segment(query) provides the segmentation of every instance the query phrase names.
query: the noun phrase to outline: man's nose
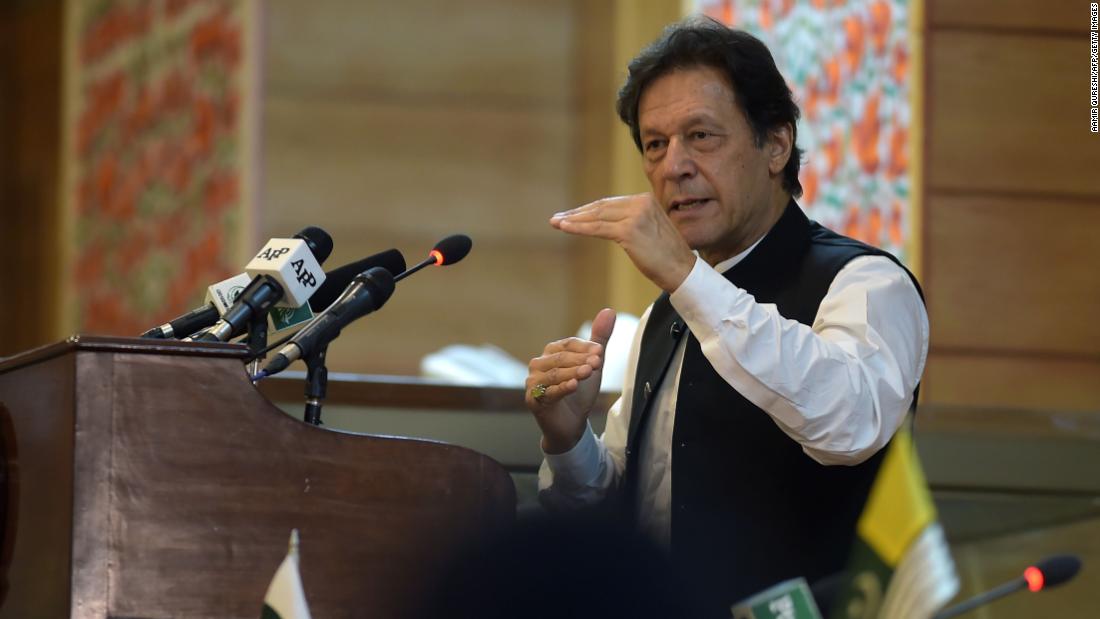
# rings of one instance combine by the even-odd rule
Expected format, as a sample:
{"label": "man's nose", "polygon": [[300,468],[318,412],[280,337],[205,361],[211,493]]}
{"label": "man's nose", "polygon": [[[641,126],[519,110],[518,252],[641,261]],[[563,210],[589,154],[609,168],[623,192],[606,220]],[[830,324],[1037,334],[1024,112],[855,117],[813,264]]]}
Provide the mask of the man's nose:
{"label": "man's nose", "polygon": [[669,180],[679,180],[692,177],[696,174],[697,170],[692,154],[685,144],[683,140],[678,137],[673,137],[669,142],[664,159],[664,176]]}

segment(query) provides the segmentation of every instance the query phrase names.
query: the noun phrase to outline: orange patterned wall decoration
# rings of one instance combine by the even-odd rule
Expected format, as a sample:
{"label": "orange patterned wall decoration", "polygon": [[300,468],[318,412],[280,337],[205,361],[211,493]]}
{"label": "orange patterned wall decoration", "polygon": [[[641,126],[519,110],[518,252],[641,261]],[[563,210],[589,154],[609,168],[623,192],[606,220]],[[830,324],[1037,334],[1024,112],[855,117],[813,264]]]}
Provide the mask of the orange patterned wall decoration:
{"label": "orange patterned wall decoration", "polygon": [[769,46],[781,72],[787,79],[803,114],[798,127],[798,144],[806,152],[800,177],[805,192],[799,202],[811,217],[844,234],[887,249],[914,266],[918,247],[917,191],[919,187],[913,164],[919,159],[910,154],[916,141],[912,60],[919,49],[912,27],[912,8],[908,0],[692,0],[692,11],[707,14],[729,25],[754,33]]}
{"label": "orange patterned wall decoration", "polygon": [[255,87],[252,37],[255,6],[245,0],[98,0],[67,3],[63,168],[67,255],[68,328],[84,333],[135,334],[201,304],[206,286],[238,271],[250,243]]}

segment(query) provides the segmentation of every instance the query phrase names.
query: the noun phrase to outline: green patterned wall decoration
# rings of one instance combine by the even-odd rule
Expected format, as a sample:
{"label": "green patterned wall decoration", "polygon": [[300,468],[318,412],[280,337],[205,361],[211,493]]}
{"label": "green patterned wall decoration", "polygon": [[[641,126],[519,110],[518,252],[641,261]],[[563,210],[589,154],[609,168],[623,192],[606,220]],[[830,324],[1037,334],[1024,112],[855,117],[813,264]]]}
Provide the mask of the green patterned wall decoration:
{"label": "green patterned wall decoration", "polygon": [[840,232],[891,251],[911,265],[916,265],[919,247],[918,186],[919,156],[913,154],[919,139],[918,103],[912,85],[920,48],[915,26],[919,8],[904,0],[695,0],[689,3],[690,12],[707,14],[722,22],[755,34],[769,46],[781,72],[787,79],[803,114],[798,129],[799,146],[806,152],[800,179],[805,191],[800,203],[811,217]]}

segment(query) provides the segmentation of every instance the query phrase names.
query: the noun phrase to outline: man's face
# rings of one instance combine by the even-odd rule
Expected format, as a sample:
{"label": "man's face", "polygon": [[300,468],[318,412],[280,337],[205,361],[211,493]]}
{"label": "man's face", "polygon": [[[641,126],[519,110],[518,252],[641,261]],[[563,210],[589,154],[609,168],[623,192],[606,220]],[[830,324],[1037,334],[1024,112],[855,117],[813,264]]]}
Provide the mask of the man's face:
{"label": "man's face", "polygon": [[655,79],[645,88],[639,101],[639,127],[646,173],[656,198],[691,248],[699,251],[701,257],[712,265],[743,251],[770,229],[788,199],[781,187],[781,173],[790,151],[781,138],[769,138],[762,147],[757,147],[749,123],[737,105],[732,87],[719,70],[708,66],[698,66],[673,71]]}

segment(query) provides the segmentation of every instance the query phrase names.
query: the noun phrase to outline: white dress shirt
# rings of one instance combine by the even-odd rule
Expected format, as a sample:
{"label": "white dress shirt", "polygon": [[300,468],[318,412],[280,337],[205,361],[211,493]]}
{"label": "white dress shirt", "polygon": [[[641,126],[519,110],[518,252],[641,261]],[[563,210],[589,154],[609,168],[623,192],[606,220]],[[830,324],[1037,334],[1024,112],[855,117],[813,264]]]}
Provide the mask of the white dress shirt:
{"label": "white dress shirt", "polygon": [[[669,299],[700,344],[703,355],[723,379],[764,412],[813,459],[825,465],[855,465],[867,459],[887,443],[904,419],[925,364],[929,338],[928,316],[913,283],[905,271],[885,256],[860,256],[847,263],[838,273],[821,302],[812,327],[781,316],[774,304],[761,304],[721,275],[754,250],[754,246],[712,268],[698,257],[691,273]],[[540,501],[550,509],[564,509],[599,502],[622,477],[638,352],[652,306],[644,312],[631,348],[622,395],[609,411],[604,435],[597,439],[590,428],[569,452],[546,455],[539,473]],[[649,419],[640,438],[638,514],[641,530],[667,547],[670,536],[673,428],[681,369],[688,338],[681,338],[666,376],[657,391]]]}

